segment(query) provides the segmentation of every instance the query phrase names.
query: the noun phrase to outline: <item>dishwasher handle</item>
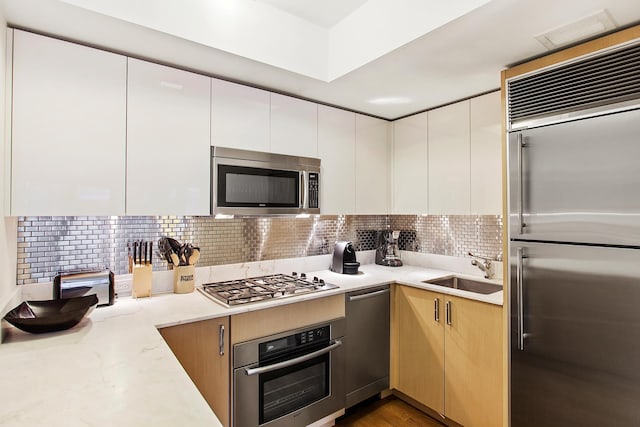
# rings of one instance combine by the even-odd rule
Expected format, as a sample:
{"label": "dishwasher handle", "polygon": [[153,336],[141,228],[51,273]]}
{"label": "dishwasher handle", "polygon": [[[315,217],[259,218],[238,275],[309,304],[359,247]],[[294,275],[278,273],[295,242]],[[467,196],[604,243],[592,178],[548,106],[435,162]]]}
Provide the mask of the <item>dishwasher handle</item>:
{"label": "dishwasher handle", "polygon": [[349,297],[349,302],[356,301],[369,298],[388,293],[391,291],[387,288],[388,289],[384,289],[368,293],[358,295],[350,296]]}
{"label": "dishwasher handle", "polygon": [[342,341],[334,339],[330,345],[319,350],[294,358],[262,367],[252,368],[246,368],[244,373],[248,376],[265,373],[295,365],[312,359],[330,352],[342,345]]}

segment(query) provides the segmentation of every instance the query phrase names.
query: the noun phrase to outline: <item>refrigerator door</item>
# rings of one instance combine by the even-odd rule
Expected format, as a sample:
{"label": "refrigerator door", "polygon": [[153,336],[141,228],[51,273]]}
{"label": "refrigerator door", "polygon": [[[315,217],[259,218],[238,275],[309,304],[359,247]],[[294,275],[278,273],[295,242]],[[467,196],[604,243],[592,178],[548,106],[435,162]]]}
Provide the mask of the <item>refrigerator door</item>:
{"label": "refrigerator door", "polygon": [[510,133],[508,145],[509,173],[510,235],[511,239],[565,242],[575,242],[640,246],[640,109],[625,112]]}
{"label": "refrigerator door", "polygon": [[511,427],[591,427],[640,425],[640,250],[635,249],[519,242],[510,242],[510,308],[511,312],[510,365]]}

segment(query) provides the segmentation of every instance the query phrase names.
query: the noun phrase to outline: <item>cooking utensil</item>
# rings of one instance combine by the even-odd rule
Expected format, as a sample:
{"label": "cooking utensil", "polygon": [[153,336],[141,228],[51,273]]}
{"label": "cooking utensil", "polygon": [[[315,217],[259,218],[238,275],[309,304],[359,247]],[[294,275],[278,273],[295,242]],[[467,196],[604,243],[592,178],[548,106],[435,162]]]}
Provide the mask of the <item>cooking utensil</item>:
{"label": "cooking utensil", "polygon": [[198,247],[194,247],[192,253],[189,258],[188,260],[188,264],[191,265],[195,265],[198,261],[200,257],[200,250]]}

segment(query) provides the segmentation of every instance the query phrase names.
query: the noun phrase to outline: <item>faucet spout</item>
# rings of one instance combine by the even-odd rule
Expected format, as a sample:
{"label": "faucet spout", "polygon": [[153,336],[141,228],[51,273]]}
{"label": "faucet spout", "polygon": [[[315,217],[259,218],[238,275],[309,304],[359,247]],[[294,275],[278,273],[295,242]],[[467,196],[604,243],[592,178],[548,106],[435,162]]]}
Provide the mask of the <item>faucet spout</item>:
{"label": "faucet spout", "polygon": [[474,266],[478,267],[481,271],[485,273],[484,277],[489,279],[494,276],[492,260],[488,258],[475,255],[468,251],[468,255],[472,257],[471,264]]}

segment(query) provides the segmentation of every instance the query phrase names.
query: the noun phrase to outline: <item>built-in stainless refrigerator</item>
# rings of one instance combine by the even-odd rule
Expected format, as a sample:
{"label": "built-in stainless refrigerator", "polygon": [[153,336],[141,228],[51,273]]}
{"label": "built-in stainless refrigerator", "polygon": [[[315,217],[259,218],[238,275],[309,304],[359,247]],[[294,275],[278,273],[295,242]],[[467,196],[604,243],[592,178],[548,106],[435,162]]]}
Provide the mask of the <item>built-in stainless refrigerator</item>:
{"label": "built-in stainless refrigerator", "polygon": [[640,110],[628,109],[590,117],[510,131],[508,135],[509,234],[510,344],[510,418],[512,427],[569,427],[640,426]]}

